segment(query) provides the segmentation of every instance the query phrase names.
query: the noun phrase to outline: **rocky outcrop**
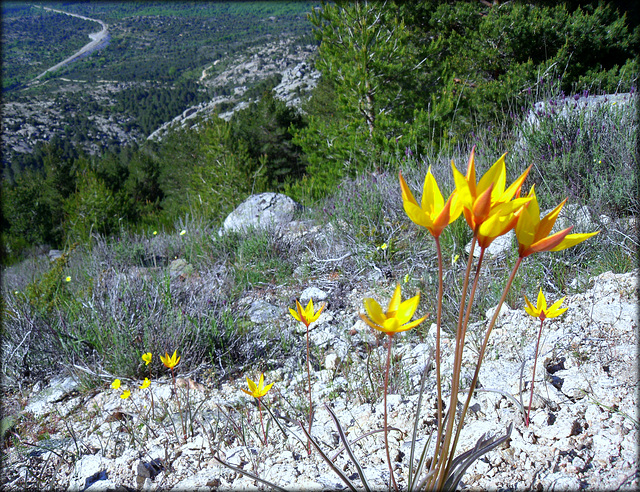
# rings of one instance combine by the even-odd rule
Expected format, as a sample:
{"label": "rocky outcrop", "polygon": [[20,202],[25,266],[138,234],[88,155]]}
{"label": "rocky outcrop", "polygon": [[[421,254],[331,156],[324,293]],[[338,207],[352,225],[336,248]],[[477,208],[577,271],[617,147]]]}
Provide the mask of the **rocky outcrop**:
{"label": "rocky outcrop", "polygon": [[260,194],[251,196],[242,203],[232,212],[228,215],[223,224],[223,229],[225,232],[234,231],[241,231],[253,228],[274,228],[280,230],[288,226],[293,219],[297,211],[301,210],[301,206],[287,195],[269,192]]}
{"label": "rocky outcrop", "polygon": [[[477,391],[458,448],[460,452],[470,448],[483,433],[501,434],[513,423],[512,438],[470,466],[462,482],[465,490],[525,489],[532,490],[637,490],[639,483],[637,472],[638,415],[638,345],[637,293],[638,271],[616,275],[608,272],[592,279],[590,289],[565,299],[569,310],[562,317],[546,320],[537,363],[531,425],[525,428],[520,400],[528,401],[538,323],[517,306],[504,306],[490,340]],[[56,381],[31,395],[23,418],[38,414],[40,421],[66,421],[56,434],[54,424],[35,448],[22,451],[16,445],[7,450],[4,469],[13,471],[4,484],[7,491],[18,488],[25,469],[49,471],[51,486],[80,490],[130,488],[182,490],[253,489],[257,483],[221,465],[213,456],[291,490],[343,489],[343,485],[314,452],[308,457],[305,445],[292,437],[301,432],[293,419],[280,419],[288,439],[272,424],[267,445],[260,443],[262,433],[256,409],[240,389],[246,385],[243,374],[214,388],[193,383],[188,377],[179,379],[178,390],[189,388],[191,410],[197,408],[198,420],[194,434],[183,439],[169,377],[154,378],[149,389],[138,389],[138,382],[122,382],[133,390],[129,399],[121,400],[120,393],[108,388],[112,376],[106,375],[105,383],[90,394],[78,390],[77,383]],[[322,365],[312,365],[312,390],[316,408],[312,433],[327,450],[337,450],[337,434],[330,416],[320,402],[329,402],[351,439],[382,426],[383,408],[379,396],[369,386],[369,377],[377,378],[386,349],[356,315],[367,292],[365,286],[344,295],[348,307],[335,309],[325,280],[319,279],[306,291],[284,288],[278,297],[300,296],[302,302],[326,297],[327,307],[310,331],[312,352],[324,357]],[[412,427],[417,407],[417,382],[427,362],[435,331],[433,327],[422,341],[410,336],[395,337],[394,366],[401,374],[402,390],[388,396],[389,425],[401,430],[390,438],[398,476],[406,476]],[[305,402],[306,370],[294,356],[264,373],[266,382],[274,382],[279,396],[270,394],[264,399],[278,415],[296,414],[291,406]],[[353,447],[374,489],[386,489],[389,480],[382,434],[377,432]],[[285,313],[288,307],[262,295],[262,302],[246,298],[260,326],[293,333],[300,326]],[[430,379],[419,423],[419,443],[425,443],[435,415],[435,385]],[[446,335],[442,342],[444,372],[452,365],[454,342]],[[476,351],[467,348],[463,369],[463,380],[474,368]],[[483,334],[484,320],[471,325],[469,339]],[[164,415],[164,421],[150,419],[153,392],[156,415]],[[243,422],[244,434],[234,432],[230,421]],[[338,465],[352,473],[348,460],[339,454]]]}

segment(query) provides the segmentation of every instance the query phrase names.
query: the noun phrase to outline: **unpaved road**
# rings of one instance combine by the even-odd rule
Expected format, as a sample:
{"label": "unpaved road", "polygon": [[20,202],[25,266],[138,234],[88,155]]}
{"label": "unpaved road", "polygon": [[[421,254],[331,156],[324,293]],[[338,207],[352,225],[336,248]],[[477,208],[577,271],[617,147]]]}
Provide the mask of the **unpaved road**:
{"label": "unpaved road", "polygon": [[92,40],[78,51],[68,58],[48,69],[36,77],[34,81],[39,79],[49,72],[52,72],[72,62],[77,60],[95,50],[99,48],[102,44],[107,42],[109,38],[108,25],[100,20],[89,18],[84,16],[46,7],[41,7],[44,9],[50,11],[72,16],[101,24],[102,30],[96,33],[89,34],[89,36]]}

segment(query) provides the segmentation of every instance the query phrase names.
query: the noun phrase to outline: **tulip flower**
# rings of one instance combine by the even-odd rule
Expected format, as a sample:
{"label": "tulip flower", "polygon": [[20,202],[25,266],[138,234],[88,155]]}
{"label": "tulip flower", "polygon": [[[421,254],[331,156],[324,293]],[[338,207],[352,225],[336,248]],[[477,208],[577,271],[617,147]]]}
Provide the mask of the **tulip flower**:
{"label": "tulip flower", "polygon": [[537,299],[537,304],[535,307],[525,295],[525,301],[526,305],[524,309],[530,315],[543,321],[548,318],[554,318],[564,313],[569,308],[560,308],[561,305],[566,297],[564,297],[554,303],[549,307],[547,307],[547,303],[544,295],[541,289],[540,290]]}
{"label": "tulip flower", "polygon": [[540,319],[540,326],[535,351],[533,373],[531,387],[529,407],[525,416],[525,427],[529,425],[530,410],[532,405],[534,384],[535,380],[535,374],[537,363],[538,350],[543,326],[545,319],[559,316],[569,309],[560,307],[566,297],[560,299],[548,307],[545,297],[541,289],[540,289],[537,300],[537,305],[534,306],[525,295],[525,301],[526,305],[524,309],[530,315],[536,318]]}
{"label": "tulip flower", "polygon": [[247,377],[246,378],[248,386],[250,391],[242,389],[242,391],[258,400],[258,404],[261,424],[263,432],[263,436],[265,445],[267,444],[267,438],[262,417],[261,408],[261,398],[266,395],[274,383],[264,386],[264,374],[262,373],[260,377],[258,385]]}
{"label": "tulip flower", "polygon": [[540,220],[540,211],[533,185],[528,195],[531,200],[521,213],[515,228],[519,246],[519,256],[523,258],[536,252],[547,251],[560,251],[573,246],[599,233],[598,231],[592,233],[570,234],[572,227],[566,228],[554,234],[550,234],[561,210],[566,202],[566,199],[557,206],[543,218]]}
{"label": "tulip flower", "polygon": [[[505,159],[506,153],[501,156],[481,178],[476,185],[475,158],[475,146],[469,158],[466,177],[459,172],[452,160],[452,167],[458,198],[461,202],[464,215],[467,222],[473,231],[477,233],[477,227],[495,213],[499,212],[503,215],[508,215],[514,213],[530,199],[526,198],[511,199],[515,196],[519,196],[520,189],[532,166],[528,167],[505,191],[506,177]],[[500,209],[495,208],[502,205]]]}
{"label": "tulip flower", "polygon": [[274,383],[271,383],[265,387],[264,382],[264,374],[262,373],[259,380],[258,384],[246,377],[247,382],[249,389],[249,391],[242,389],[242,391],[251,396],[258,399],[266,395]]}
{"label": "tulip flower", "polygon": [[129,398],[130,394],[130,390],[125,390],[120,396],[121,399],[125,399]]}
{"label": "tulip flower", "polygon": [[[309,411],[309,433],[311,432],[312,416],[313,410],[311,392],[310,367],[310,351],[309,328],[310,324],[318,319],[326,304],[323,304],[315,313],[312,299],[310,299],[307,305],[304,309],[298,300],[296,300],[296,310],[289,309],[290,313],[297,321],[301,322],[305,325],[306,329],[307,361],[308,385]],[[311,445],[309,440],[308,447],[308,454],[311,454]]]}
{"label": "tulip flower", "polygon": [[177,351],[176,349],[171,357],[166,353],[165,352],[165,357],[161,356],[160,357],[161,360],[166,367],[172,370],[178,364],[180,360],[180,359],[179,355],[176,359],[176,355]]}
{"label": "tulip flower", "polygon": [[111,384],[111,388],[114,389],[118,389],[120,387],[121,383],[120,379],[115,379]]}
{"label": "tulip flower", "polygon": [[152,353],[150,352],[142,355],[142,359],[145,363],[145,365],[149,365],[152,359]]}
{"label": "tulip flower", "polygon": [[407,185],[401,173],[399,175],[404,209],[410,219],[415,223],[428,229],[431,234],[435,237],[439,237],[446,226],[456,220],[462,212],[462,205],[460,201],[456,199],[456,192],[454,191],[445,202],[437,183],[431,172],[431,167],[429,167],[423,187],[423,192],[420,206],[418,204],[411,191]]}
{"label": "tulip flower", "polygon": [[369,326],[388,335],[387,357],[385,374],[384,389],[384,428],[385,446],[390,474],[395,490],[398,490],[394,474],[389,451],[387,426],[388,420],[387,404],[388,380],[390,365],[392,341],[395,333],[406,331],[415,327],[426,319],[426,315],[420,319],[410,322],[417,308],[420,297],[419,293],[415,296],[402,302],[401,297],[401,289],[400,284],[398,284],[390,301],[385,313],[379,304],[372,298],[364,298],[364,305],[368,316],[360,314],[361,319]]}
{"label": "tulip flower", "polygon": [[383,312],[382,308],[374,299],[368,298],[364,299],[364,305],[368,316],[360,314],[361,319],[369,326],[388,335],[392,335],[399,332],[410,330],[425,320],[427,316],[421,318],[412,322],[410,322],[417,308],[420,297],[419,293],[410,299],[401,302],[401,288],[398,283],[386,312]]}
{"label": "tulip flower", "polygon": [[319,308],[317,312],[314,312],[314,307],[312,298],[304,309],[303,309],[298,300],[296,300],[296,310],[289,309],[290,313],[296,320],[302,322],[307,328],[310,324],[318,319],[325,306],[325,303]]}

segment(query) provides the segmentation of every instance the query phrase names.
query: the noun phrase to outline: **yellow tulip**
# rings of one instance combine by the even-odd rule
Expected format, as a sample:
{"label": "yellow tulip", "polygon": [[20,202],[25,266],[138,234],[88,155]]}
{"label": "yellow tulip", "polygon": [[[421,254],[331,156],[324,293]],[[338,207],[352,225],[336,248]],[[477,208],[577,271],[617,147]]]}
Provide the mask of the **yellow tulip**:
{"label": "yellow tulip", "polygon": [[114,389],[118,389],[120,387],[121,383],[120,379],[115,379],[111,384],[111,388]]}
{"label": "yellow tulip", "polygon": [[150,380],[147,378],[146,377],[143,383],[140,387],[140,389],[145,389],[150,386]]}
{"label": "yellow tulip", "polygon": [[243,389],[241,390],[249,395],[259,399],[260,398],[267,394],[267,393],[273,385],[275,383],[271,383],[264,387],[264,374],[262,373],[259,380],[258,385],[253,381],[246,377],[247,383],[250,391]]}
{"label": "yellow tulip", "polygon": [[530,315],[543,321],[548,318],[554,318],[564,313],[569,308],[559,308],[567,296],[563,297],[547,308],[547,303],[544,295],[541,289],[540,289],[537,300],[537,304],[535,307],[525,295],[525,301],[526,305],[524,309]]}
{"label": "yellow tulip", "polygon": [[149,365],[152,359],[152,353],[150,352],[142,355],[142,359],[145,363],[145,365]]}
{"label": "yellow tulip", "polygon": [[179,355],[176,359],[176,355],[177,351],[176,349],[171,357],[166,353],[165,352],[165,357],[161,356],[160,357],[160,358],[163,363],[167,368],[172,369],[178,364],[180,360],[180,359]]}
{"label": "yellow tulip", "polygon": [[121,394],[120,398],[125,399],[129,398],[130,394],[130,390],[126,390]]}
{"label": "yellow tulip", "polygon": [[515,228],[517,238],[519,245],[519,256],[523,258],[536,252],[547,251],[560,251],[573,246],[599,233],[599,231],[591,233],[569,234],[573,227],[566,228],[554,234],[550,234],[560,212],[567,200],[563,201],[544,217],[540,219],[539,207],[533,185],[528,195],[530,201],[521,213]]}
{"label": "yellow tulip", "polygon": [[396,333],[406,331],[413,328],[424,321],[427,316],[421,318],[412,322],[410,322],[418,306],[420,295],[419,293],[415,296],[401,303],[401,286],[398,284],[390,301],[386,312],[384,312],[379,304],[374,299],[370,298],[364,299],[364,306],[368,316],[361,313],[360,316],[365,323],[376,330],[381,331],[391,336]]}
{"label": "yellow tulip", "polygon": [[521,187],[531,168],[530,165],[505,191],[506,177],[505,159],[506,153],[501,156],[481,178],[476,184],[475,159],[475,146],[469,158],[466,176],[459,172],[452,160],[452,167],[456,189],[462,207],[462,211],[469,226],[476,234],[478,226],[497,213],[508,216],[517,212],[531,198],[518,198]]}
{"label": "yellow tulip", "polygon": [[307,328],[310,324],[318,319],[325,306],[325,303],[319,308],[317,312],[314,312],[314,307],[312,299],[311,299],[304,310],[298,300],[296,300],[296,310],[289,308],[290,313],[296,320],[302,322]]}
{"label": "yellow tulip", "polygon": [[445,227],[456,220],[460,215],[462,211],[462,205],[460,201],[456,199],[456,192],[454,191],[445,202],[437,183],[431,172],[431,167],[429,167],[424,184],[421,205],[419,206],[411,191],[407,185],[401,173],[399,175],[404,209],[409,218],[415,223],[428,229],[431,234],[435,237],[439,237]]}

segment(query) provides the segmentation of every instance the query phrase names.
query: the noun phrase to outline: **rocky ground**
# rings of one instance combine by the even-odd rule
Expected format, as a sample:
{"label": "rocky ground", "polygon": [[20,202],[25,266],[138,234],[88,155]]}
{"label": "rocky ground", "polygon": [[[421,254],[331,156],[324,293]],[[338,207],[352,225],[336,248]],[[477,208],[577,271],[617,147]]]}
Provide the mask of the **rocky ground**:
{"label": "rocky ground", "polygon": [[[65,377],[14,396],[4,403],[20,413],[22,433],[4,451],[3,490],[42,488],[78,490],[252,490],[260,484],[219,463],[216,457],[287,489],[331,490],[345,487],[315,451],[308,455],[305,446],[294,437],[303,435],[295,420],[305,419],[306,369],[298,357],[285,361],[266,361],[265,381],[275,384],[264,400],[277,415],[287,438],[263,409],[263,418],[268,427],[268,444],[263,445],[259,414],[252,398],[240,391],[247,386],[243,374],[225,378],[222,383],[206,373],[184,374],[177,370],[181,408],[177,407],[169,375],[154,375],[149,389],[138,389],[141,382],[124,380],[119,391],[108,387],[117,375],[101,374],[103,384],[88,390],[80,384],[82,372],[77,368]],[[637,466],[638,450],[638,344],[637,295],[638,271],[626,274],[605,273],[590,280],[587,291],[566,298],[567,313],[545,322],[536,373],[531,425],[525,427],[518,397],[528,403],[538,322],[520,309],[502,308],[480,376],[481,391],[476,393],[458,449],[462,452],[472,447],[483,433],[502,435],[510,424],[514,426],[509,440],[474,463],[463,478],[463,490],[637,490],[640,483]],[[356,288],[343,294],[344,306],[326,309],[311,330],[312,352],[320,357],[311,374],[316,411],[312,434],[329,455],[338,454],[339,436],[323,402],[332,407],[350,440],[382,427],[383,411],[380,389],[386,349],[356,314],[362,310],[362,297],[373,296],[384,302],[378,294]],[[412,427],[417,409],[418,381],[428,361],[434,333],[434,325],[422,341],[410,335],[396,337],[391,394],[388,402],[390,425],[400,430],[390,433],[390,446],[400,487],[405,489]],[[263,293],[244,299],[248,317],[256,323],[304,336],[304,330],[288,314],[288,307],[275,301],[287,296]],[[373,433],[353,446],[373,489],[386,489],[389,478],[382,433]],[[424,443],[435,418],[435,385],[430,377],[419,420],[419,443]],[[463,376],[467,383],[472,373],[479,335],[485,326],[484,321],[471,326]],[[318,303],[329,294],[330,279],[319,279],[300,296],[303,304],[310,295]],[[452,363],[452,338],[444,337],[442,365],[446,375]],[[354,468],[343,451],[335,462],[360,487]],[[122,388],[131,389],[131,397],[121,400]],[[182,421],[187,424],[187,438],[183,436]]]}

